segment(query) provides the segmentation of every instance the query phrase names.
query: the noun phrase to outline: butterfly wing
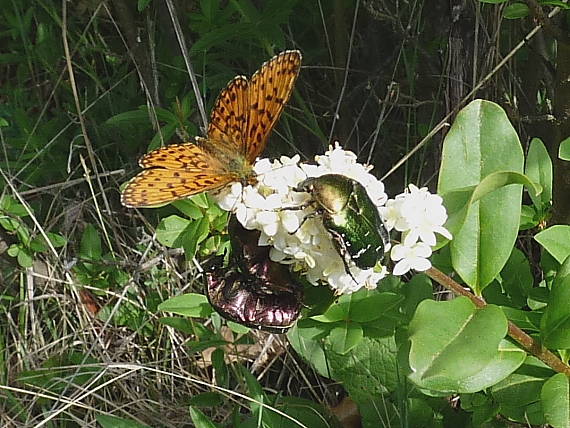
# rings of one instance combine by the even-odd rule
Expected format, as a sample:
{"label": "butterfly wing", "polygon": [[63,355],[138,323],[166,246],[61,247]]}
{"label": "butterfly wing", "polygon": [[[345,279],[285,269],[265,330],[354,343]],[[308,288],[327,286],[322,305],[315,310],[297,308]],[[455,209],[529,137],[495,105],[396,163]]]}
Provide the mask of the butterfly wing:
{"label": "butterfly wing", "polygon": [[124,206],[132,208],[144,208],[153,207],[188,197],[206,190],[212,190],[220,188],[237,179],[230,174],[222,175],[202,170],[177,170],[161,168],[150,168],[143,171],[133,178],[126,186],[121,195],[121,201]]}
{"label": "butterfly wing", "polygon": [[214,190],[236,180],[236,176],[225,169],[218,160],[202,150],[199,146],[189,143],[166,146],[150,152],[142,157],[139,162],[140,166],[146,169],[131,180],[123,191],[121,197],[122,204],[128,207],[151,207],[187,197],[208,190]]}
{"label": "butterfly wing", "polygon": [[222,142],[228,145],[235,146],[241,155],[251,163],[259,156],[265,147],[267,138],[281,114],[292,93],[293,86],[300,70],[301,58],[301,53],[295,50],[282,52],[263,64],[261,68],[253,75],[249,82],[244,76],[235,77],[221,93],[216,102],[211,115],[207,136],[209,140]]}
{"label": "butterfly wing", "polygon": [[267,139],[290,97],[297,77],[299,73],[302,57],[300,52],[296,50],[282,52],[263,65],[252,77],[249,83],[249,100],[250,104],[248,114],[245,151],[245,156],[251,163],[259,156],[266,146]]}
{"label": "butterfly wing", "polygon": [[[245,76],[238,76],[229,82],[226,88],[219,95],[214,105],[211,115],[209,125],[207,132],[207,139],[214,141],[218,141],[235,147],[237,145],[236,149],[240,149],[245,146],[246,140],[246,134],[249,104],[249,82]],[[241,155],[245,154],[241,149]]]}

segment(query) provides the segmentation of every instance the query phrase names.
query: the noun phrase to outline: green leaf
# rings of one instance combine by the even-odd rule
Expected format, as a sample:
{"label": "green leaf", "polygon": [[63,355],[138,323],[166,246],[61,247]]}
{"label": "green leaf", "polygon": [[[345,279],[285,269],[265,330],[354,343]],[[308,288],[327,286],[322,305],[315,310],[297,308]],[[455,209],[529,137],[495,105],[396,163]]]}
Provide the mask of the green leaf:
{"label": "green leaf", "polygon": [[[453,266],[465,282],[474,289],[477,294],[496,277],[508,259],[518,235],[522,189],[521,185],[506,185],[512,182],[530,181],[522,176],[524,157],[518,137],[503,109],[494,103],[476,99],[459,112],[444,141],[441,167],[438,185],[438,193],[447,196],[452,192],[460,192],[461,199],[466,203],[471,199],[472,205],[466,205],[466,213],[461,213],[461,204],[455,203],[455,208],[460,208],[455,222],[459,229],[454,235],[450,248]],[[490,175],[488,181],[483,180]]]}
{"label": "green leaf", "polygon": [[4,194],[0,198],[0,210],[17,217],[25,217],[29,215],[28,211],[25,206],[17,202],[14,198],[9,195]]}
{"label": "green leaf", "polygon": [[21,244],[13,244],[8,248],[7,252],[9,256],[13,257],[17,257],[18,253],[20,252],[21,248],[23,248]]}
{"label": "green leaf", "polygon": [[297,353],[310,364],[312,368],[316,370],[321,375],[325,377],[331,377],[328,359],[325,353],[323,344],[321,339],[328,333],[328,329],[324,328],[324,324],[308,319],[301,319],[288,331],[287,336],[290,344]]}
{"label": "green leaf", "polygon": [[328,338],[331,345],[331,349],[335,352],[342,355],[347,353],[357,345],[363,337],[363,331],[360,324],[352,322],[347,322],[340,326],[332,329]]}
{"label": "green leaf", "polygon": [[549,301],[541,321],[541,337],[543,342],[547,347],[557,349],[570,349],[570,305],[567,303],[570,302],[570,255],[561,267],[552,285]]}
{"label": "green leaf", "polygon": [[172,202],[172,205],[192,220],[196,220],[202,218],[203,216],[202,212],[198,206],[190,199],[185,199]]}
{"label": "green leaf", "polygon": [[561,142],[559,147],[559,151],[558,155],[560,159],[567,161],[569,161],[570,159],[570,137],[568,137]]}
{"label": "green leaf", "polygon": [[355,322],[364,323],[376,320],[382,317],[385,313],[396,309],[400,307],[400,304],[403,300],[403,296],[389,292],[382,292],[373,294],[352,304],[350,308],[349,319]]}
{"label": "green leaf", "polygon": [[197,317],[204,318],[209,316],[213,310],[207,301],[207,297],[201,294],[194,293],[190,293],[170,298],[158,306],[158,310],[170,312],[181,315],[191,317]]}
{"label": "green leaf", "polygon": [[17,254],[17,260],[20,266],[27,268],[31,267],[33,264],[33,254],[27,248],[23,247],[21,247]]}
{"label": "green leaf", "polygon": [[6,230],[6,231],[13,232],[17,230],[21,227],[21,223],[16,219],[5,216],[1,216],[3,217],[0,217],[0,226]]}
{"label": "green leaf", "polygon": [[395,391],[400,381],[400,374],[398,370],[397,353],[397,347],[393,336],[381,338],[372,338],[364,337],[353,350],[350,354],[343,355],[327,352],[329,365],[331,369],[331,376],[336,380],[342,383],[352,399],[360,401],[389,392]]}
{"label": "green leaf", "polygon": [[570,380],[564,373],[558,373],[545,382],[541,391],[541,396],[542,406],[546,420],[553,428],[570,428]]}
{"label": "green leaf", "polygon": [[484,3],[495,4],[499,4],[507,2],[509,0],[479,0],[479,2]]}
{"label": "green leaf", "polygon": [[[409,327],[410,350],[409,355],[410,379],[420,387],[443,392],[475,392],[470,389],[473,382],[471,379],[499,358],[499,344],[507,332],[507,319],[499,308],[493,305],[489,305],[479,310],[467,297],[459,297],[452,301],[440,302],[425,300],[419,305]],[[497,378],[487,379],[488,385],[496,384]],[[478,388],[481,382],[476,382]]]}
{"label": "green leaf", "polygon": [[540,423],[540,419],[544,419],[542,412],[538,409],[539,414],[536,414],[537,410],[535,407],[540,404],[540,393],[545,380],[552,376],[554,372],[540,361],[533,357],[527,357],[525,363],[514,373],[495,385],[491,386],[490,392],[494,400],[500,404],[501,414],[506,415],[518,421],[523,421],[526,419],[537,421],[532,423]]}
{"label": "green leaf", "polygon": [[324,406],[307,399],[297,397],[285,396],[280,396],[278,400],[274,405],[290,417],[302,424],[302,425],[295,424],[288,418],[278,415],[278,424],[270,428],[285,428],[303,426],[313,428],[341,428],[336,420]]}
{"label": "green leaf", "polygon": [[158,320],[161,324],[171,327],[180,331],[187,334],[194,334],[194,330],[191,322],[187,319],[179,317],[163,317]]}
{"label": "green leaf", "polygon": [[188,233],[190,226],[193,222],[176,215],[172,215],[161,220],[156,230],[156,236],[158,241],[162,244],[168,247],[176,247],[174,248],[182,247],[181,241],[183,236]]}
{"label": "green leaf", "polygon": [[516,306],[521,308],[526,305],[528,295],[533,286],[534,281],[529,262],[525,255],[521,251],[513,247],[513,251],[505,266],[501,272],[502,286],[507,293],[511,298],[513,302]]}
{"label": "green leaf", "polygon": [[311,317],[313,319],[320,322],[327,323],[331,323],[349,319],[348,318],[348,313],[349,307],[345,304],[332,304],[323,314]]}
{"label": "green leaf", "polygon": [[560,263],[563,263],[566,258],[570,255],[570,226],[566,225],[554,225],[540,232],[534,236],[534,239]]}
{"label": "green leaf", "polygon": [[555,7],[559,7],[564,10],[570,9],[570,4],[567,3],[561,0],[541,0],[538,2],[542,5],[552,6]]}
{"label": "green leaf", "polygon": [[433,286],[430,278],[424,274],[415,274],[409,282],[405,283],[402,290],[404,297],[403,310],[408,320],[411,320],[419,303],[424,300],[433,300]]}
{"label": "green leaf", "polygon": [[63,236],[59,234],[50,232],[47,232],[46,234],[50,241],[52,245],[52,246],[56,248],[65,246],[67,243],[67,239]]}
{"label": "green leaf", "polygon": [[552,162],[545,146],[539,138],[532,138],[526,160],[525,173],[529,179],[539,184],[542,188],[540,195],[536,195],[530,190],[529,195],[534,204],[539,210],[543,210],[543,206],[549,206],[552,198],[552,183],[553,171]]}
{"label": "green leaf", "polygon": [[211,421],[205,414],[198,409],[196,409],[191,405],[189,408],[190,415],[193,423],[196,428],[218,428],[218,426]]}
{"label": "green leaf", "polygon": [[247,402],[253,415],[253,418],[258,421],[262,421],[265,426],[270,427],[274,427],[279,426],[278,419],[279,421],[279,416],[268,407],[260,404],[270,405],[268,398],[264,393],[259,382],[257,380],[249,371],[249,370],[242,366],[241,374],[245,379],[247,386],[248,394],[253,400]]}
{"label": "green leaf", "polygon": [[504,338],[499,345],[497,353],[491,361],[477,373],[462,380],[462,391],[474,392],[483,390],[504,379],[520,367],[524,362],[527,356],[526,352]]}
{"label": "green leaf", "polygon": [[523,18],[529,15],[529,9],[527,5],[523,3],[513,3],[506,7],[503,14],[504,18],[509,19],[518,19]]}
{"label": "green leaf", "polygon": [[146,109],[138,109],[120,113],[108,119],[104,122],[106,125],[119,126],[123,126],[124,124],[133,125],[150,124],[149,119],[149,115]]}
{"label": "green leaf", "polygon": [[101,239],[95,227],[91,224],[87,224],[82,234],[80,245],[79,256],[84,259],[91,260],[100,260],[102,253]]}
{"label": "green leaf", "polygon": [[102,428],[150,428],[148,425],[142,424],[132,420],[128,419],[120,418],[115,416],[102,414],[96,414],[95,418]]}
{"label": "green leaf", "polygon": [[519,229],[521,231],[527,230],[536,227],[539,223],[538,214],[533,204],[532,206],[526,205],[522,205],[521,209],[521,213]]}
{"label": "green leaf", "polygon": [[234,332],[238,334],[245,334],[249,332],[250,328],[238,323],[228,320],[227,321],[227,326]]}
{"label": "green leaf", "polygon": [[530,189],[530,193],[537,195],[541,193],[542,189],[539,184],[534,183],[524,175],[516,172],[508,171],[499,171],[490,174],[486,177],[476,186],[472,186],[451,191],[442,195],[449,218],[446,223],[446,227],[452,234],[459,233],[467,220],[468,209],[476,202],[491,193],[506,186],[513,184],[520,184],[524,185]]}
{"label": "green leaf", "polygon": [[138,12],[142,12],[148,5],[151,1],[152,0],[137,0],[137,8]]}

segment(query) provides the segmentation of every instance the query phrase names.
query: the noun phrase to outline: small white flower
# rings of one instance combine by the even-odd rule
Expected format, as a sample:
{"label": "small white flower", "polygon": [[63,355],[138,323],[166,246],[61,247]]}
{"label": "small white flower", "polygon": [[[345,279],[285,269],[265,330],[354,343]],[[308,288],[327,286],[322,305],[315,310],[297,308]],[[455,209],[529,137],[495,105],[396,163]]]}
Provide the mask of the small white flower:
{"label": "small white flower", "polygon": [[418,242],[410,246],[399,244],[394,245],[391,252],[391,259],[397,262],[393,270],[393,275],[402,275],[406,273],[411,269],[418,271],[425,271],[431,267],[431,263],[428,259],[432,253],[430,246],[422,242]]}

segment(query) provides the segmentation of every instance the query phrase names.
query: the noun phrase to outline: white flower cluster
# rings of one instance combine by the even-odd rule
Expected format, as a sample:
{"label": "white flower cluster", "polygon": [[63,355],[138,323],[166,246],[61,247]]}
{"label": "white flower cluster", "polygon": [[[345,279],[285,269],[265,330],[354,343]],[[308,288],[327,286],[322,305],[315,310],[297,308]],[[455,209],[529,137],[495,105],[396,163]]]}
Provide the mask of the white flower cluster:
{"label": "white flower cluster", "polygon": [[432,194],[425,188],[420,189],[411,183],[403,194],[397,195],[395,199],[388,200],[385,206],[379,208],[388,230],[395,230],[401,233],[401,243],[394,245],[391,251],[391,259],[396,262],[392,274],[397,275],[403,275],[411,269],[418,271],[425,271],[431,267],[430,257],[432,253],[432,247],[436,245],[435,232],[451,240],[453,236],[443,226],[447,219],[447,214],[442,202],[440,195]]}
{"label": "white flower cluster", "polygon": [[289,158],[284,156],[272,162],[267,159],[259,159],[254,166],[258,182],[253,186],[242,187],[241,183],[235,183],[215,196],[221,208],[234,213],[244,228],[261,230],[259,245],[271,245],[270,257],[274,261],[292,265],[293,269],[303,272],[312,284],[326,282],[339,293],[351,293],[363,287],[371,289],[376,287],[377,283],[388,274],[386,267],[378,265],[374,268],[363,270],[352,264],[347,274],[345,266],[319,216],[311,216],[315,210],[308,194],[294,190],[304,179],[333,173],[344,175],[361,183],[367,191],[369,197],[378,208],[389,229],[395,229],[403,234],[403,243],[395,245],[391,252],[393,260],[397,261],[395,272],[406,273],[409,269],[424,270],[430,267],[428,258],[435,243],[434,231],[450,238],[449,232],[442,227],[447,217],[439,196],[430,194],[426,189],[410,188],[410,192],[398,196],[389,202],[382,182],[369,173],[372,167],[359,164],[354,153],[342,149],[338,144],[334,148],[330,147],[324,155],[315,157],[316,165],[299,163],[299,155]]}

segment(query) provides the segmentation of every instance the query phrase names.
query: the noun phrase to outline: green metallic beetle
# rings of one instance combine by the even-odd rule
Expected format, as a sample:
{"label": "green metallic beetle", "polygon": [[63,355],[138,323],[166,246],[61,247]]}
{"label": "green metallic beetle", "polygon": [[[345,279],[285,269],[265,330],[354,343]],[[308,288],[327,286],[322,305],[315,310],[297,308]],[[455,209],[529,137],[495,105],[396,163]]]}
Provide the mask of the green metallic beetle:
{"label": "green metallic beetle", "polygon": [[337,174],[327,174],[319,177],[311,177],[300,183],[295,190],[309,193],[313,199],[309,202],[316,206],[316,214],[321,216],[324,227],[332,236],[335,247],[343,260],[346,271],[350,274],[349,267],[350,261],[362,269],[370,269],[383,259],[386,246],[389,242],[389,235],[376,206],[371,200],[365,188],[357,181],[345,176]]}

